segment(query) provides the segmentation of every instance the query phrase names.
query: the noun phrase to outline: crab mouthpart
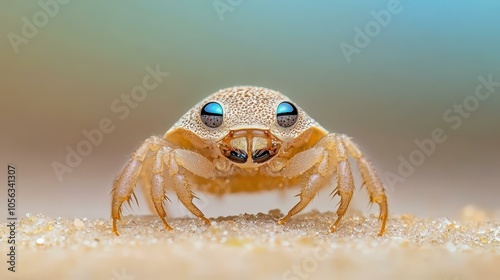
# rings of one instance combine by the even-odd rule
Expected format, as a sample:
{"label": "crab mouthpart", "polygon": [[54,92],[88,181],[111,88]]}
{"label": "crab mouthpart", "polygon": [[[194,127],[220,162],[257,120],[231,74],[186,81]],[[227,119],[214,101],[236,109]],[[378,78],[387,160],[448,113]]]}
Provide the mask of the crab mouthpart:
{"label": "crab mouthpart", "polygon": [[219,149],[222,155],[233,162],[238,164],[242,167],[254,168],[268,161],[278,153],[282,143],[268,130],[252,129],[242,129],[240,130],[231,130],[226,137],[219,142]]}

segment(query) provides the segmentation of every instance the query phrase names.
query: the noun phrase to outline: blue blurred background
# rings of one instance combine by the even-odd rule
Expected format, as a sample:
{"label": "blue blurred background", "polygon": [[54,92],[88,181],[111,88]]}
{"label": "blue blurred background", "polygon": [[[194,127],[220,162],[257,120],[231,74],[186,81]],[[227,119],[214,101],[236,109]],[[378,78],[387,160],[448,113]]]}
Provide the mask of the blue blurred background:
{"label": "blue blurred background", "polygon": [[[500,189],[500,86],[482,87],[481,92],[490,96],[484,100],[474,99],[475,90],[480,85],[479,76],[500,83],[500,3],[495,1],[230,1],[72,1],[41,0],[37,1],[0,1],[0,54],[2,97],[0,104],[0,168],[5,179],[7,163],[15,164],[18,169],[19,214],[41,212],[54,217],[109,217],[111,183],[135,147],[143,140],[153,134],[161,135],[186,111],[203,97],[221,88],[237,85],[256,85],[275,89],[287,95],[329,130],[349,134],[359,143],[386,182],[392,213],[455,217],[465,205],[472,204],[498,214]],[[286,212],[296,201],[293,192],[229,196],[222,199],[203,195],[199,205],[208,216],[263,212],[276,208]],[[57,176],[53,166],[65,163],[67,148],[74,149],[85,137],[81,132],[95,130],[106,117],[114,128],[69,172]],[[414,141],[429,138],[435,128],[441,128],[447,137],[407,176],[400,176],[401,158],[408,159],[418,148]],[[117,113],[112,104],[124,106],[124,101],[149,73],[147,67],[169,73],[142,100],[127,106],[128,114]],[[337,200],[328,198],[333,186],[323,190],[309,208],[334,211]],[[368,206],[368,196],[364,190],[357,190],[352,209],[374,213],[378,210]],[[187,213],[174,197],[169,213],[177,217]],[[141,206],[125,213],[141,214],[150,213],[139,190]],[[7,191],[0,191],[0,200],[5,201]],[[462,113],[457,110],[465,101],[467,105]],[[396,182],[390,173],[401,177]],[[362,183],[357,173],[357,186]]]}

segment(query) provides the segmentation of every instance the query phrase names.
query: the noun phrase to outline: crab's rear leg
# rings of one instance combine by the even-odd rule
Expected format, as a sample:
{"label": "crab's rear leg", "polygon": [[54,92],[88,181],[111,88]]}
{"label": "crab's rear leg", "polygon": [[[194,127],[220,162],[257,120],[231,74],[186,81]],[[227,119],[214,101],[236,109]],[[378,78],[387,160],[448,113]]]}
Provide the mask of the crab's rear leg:
{"label": "crab's rear leg", "polygon": [[345,135],[341,135],[342,142],[344,143],[350,155],[356,159],[362,177],[365,185],[370,195],[370,201],[378,204],[380,209],[379,219],[382,224],[378,235],[381,236],[385,232],[388,215],[388,210],[387,199],[382,182],[376,173],[374,168],[370,161],[367,160],[361,152],[357,145],[348,137]]}
{"label": "crab's rear leg", "polygon": [[111,213],[113,224],[113,233],[119,236],[117,229],[117,221],[121,219],[121,207],[124,202],[130,200],[135,185],[136,185],[138,177],[141,171],[144,160],[147,154],[151,150],[156,152],[160,146],[165,142],[162,139],[156,136],[152,136],[144,141],[134,152],[116,181],[114,182],[114,186],[112,192],[112,209]]}

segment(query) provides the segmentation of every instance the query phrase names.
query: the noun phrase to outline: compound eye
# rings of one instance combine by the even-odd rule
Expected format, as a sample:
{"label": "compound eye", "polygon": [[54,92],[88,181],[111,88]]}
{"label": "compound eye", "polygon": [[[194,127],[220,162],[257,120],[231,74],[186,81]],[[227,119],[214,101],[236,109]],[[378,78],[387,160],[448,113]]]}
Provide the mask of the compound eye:
{"label": "compound eye", "polygon": [[288,102],[284,102],[280,103],[277,108],[277,123],[282,127],[287,128],[292,126],[297,122],[298,116],[298,112],[296,108],[292,103]]}
{"label": "compound eye", "polygon": [[203,123],[207,126],[212,128],[216,128],[218,127],[222,124],[223,120],[223,111],[222,107],[219,103],[215,102],[211,102],[204,105],[204,106],[201,111],[201,119]]}

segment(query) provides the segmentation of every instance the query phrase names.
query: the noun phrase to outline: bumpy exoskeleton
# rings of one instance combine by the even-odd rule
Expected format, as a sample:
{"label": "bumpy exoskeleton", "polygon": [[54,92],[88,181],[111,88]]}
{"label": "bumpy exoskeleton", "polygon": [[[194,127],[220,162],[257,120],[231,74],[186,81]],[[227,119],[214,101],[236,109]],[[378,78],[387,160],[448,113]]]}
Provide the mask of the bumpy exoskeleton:
{"label": "bumpy exoskeleton", "polygon": [[355,187],[348,157],[353,157],[356,161],[371,201],[379,204],[381,225],[379,235],[384,234],[388,213],[387,201],[383,186],[372,165],[363,155],[356,144],[347,135],[330,133],[285,96],[276,91],[260,87],[244,86],[223,89],[207,97],[191,109],[161,137],[153,136],[147,139],[137,148],[114,184],[112,192],[112,208],[113,232],[118,235],[117,221],[121,219],[121,205],[130,199],[138,179],[146,186],[158,214],[167,229],[172,229],[167,221],[163,203],[166,198],[166,188],[173,189],[185,207],[209,225],[209,221],[193,203],[194,190],[217,194],[277,189],[300,185],[300,200],[278,223],[282,224],[306,207],[322,187],[328,184],[337,175],[337,185],[334,194],[340,196],[340,204],[337,211],[337,217],[330,229],[334,231],[347,210]]}

